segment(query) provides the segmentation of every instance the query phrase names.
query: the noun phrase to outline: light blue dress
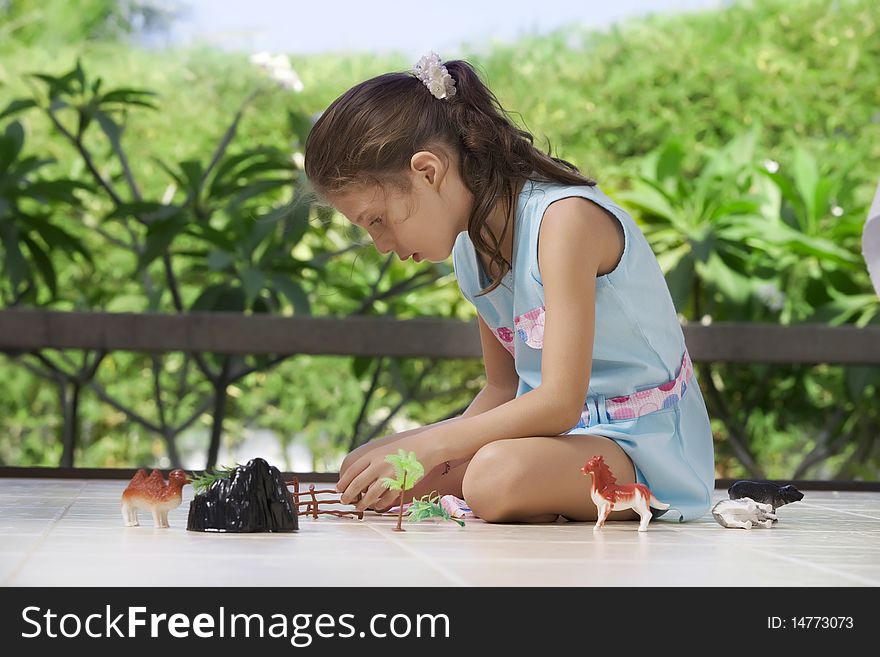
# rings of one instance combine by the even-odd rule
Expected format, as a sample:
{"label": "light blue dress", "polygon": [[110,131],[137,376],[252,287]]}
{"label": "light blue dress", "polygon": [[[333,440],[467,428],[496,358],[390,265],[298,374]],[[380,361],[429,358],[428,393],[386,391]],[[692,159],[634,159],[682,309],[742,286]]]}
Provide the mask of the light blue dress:
{"label": "light blue dress", "polygon": [[714,451],[709,416],[685,346],[684,337],[665,279],[653,251],[635,221],[597,187],[526,180],[516,202],[512,269],[496,289],[478,298],[477,293],[490,283],[467,232],[459,233],[453,251],[453,264],[459,288],[514,359],[519,378],[517,398],[540,385],[544,316],[544,292],[538,264],[539,226],[550,203],[571,196],[583,196],[611,212],[623,227],[625,241],[623,256],[613,271],[596,278],[595,331],[589,387],[580,422],[564,434],[598,434],[615,440],[634,462],[638,482],[647,485],[658,499],[671,505],[668,511],[651,510],[655,517],[682,522],[699,518],[709,510],[714,483]]}

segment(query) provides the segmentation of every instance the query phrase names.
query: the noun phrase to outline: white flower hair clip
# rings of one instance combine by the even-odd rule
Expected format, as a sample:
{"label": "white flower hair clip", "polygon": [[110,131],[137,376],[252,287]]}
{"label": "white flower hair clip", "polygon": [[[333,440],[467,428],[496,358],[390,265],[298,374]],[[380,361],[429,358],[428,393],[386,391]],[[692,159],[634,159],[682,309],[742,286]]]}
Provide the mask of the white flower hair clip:
{"label": "white flower hair clip", "polygon": [[428,55],[422,56],[418,62],[413,67],[412,71],[423,83],[436,98],[441,99],[454,96],[456,92],[455,81],[442,63],[438,55],[431,50]]}

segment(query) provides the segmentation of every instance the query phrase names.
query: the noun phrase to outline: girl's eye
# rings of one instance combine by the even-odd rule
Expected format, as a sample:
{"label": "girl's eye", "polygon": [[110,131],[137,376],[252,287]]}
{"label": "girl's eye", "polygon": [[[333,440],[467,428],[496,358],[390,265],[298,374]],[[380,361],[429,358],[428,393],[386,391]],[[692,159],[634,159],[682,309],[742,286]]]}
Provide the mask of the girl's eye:
{"label": "girl's eye", "polygon": [[371,221],[369,225],[371,226],[375,224],[377,222],[381,220],[378,218],[377,218],[372,221]]}

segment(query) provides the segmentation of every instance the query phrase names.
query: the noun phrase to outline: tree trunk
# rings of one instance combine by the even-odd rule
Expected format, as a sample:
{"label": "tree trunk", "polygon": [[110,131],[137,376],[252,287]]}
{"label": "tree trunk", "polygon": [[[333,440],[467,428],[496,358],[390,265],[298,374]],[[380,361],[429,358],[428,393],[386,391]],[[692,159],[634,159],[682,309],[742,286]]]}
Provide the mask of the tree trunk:
{"label": "tree trunk", "polygon": [[74,456],[79,432],[78,411],[80,392],[80,385],[72,382],[72,395],[68,403],[67,381],[63,379],[59,384],[59,395],[63,421],[62,434],[62,441],[63,449],[59,467],[74,467]]}

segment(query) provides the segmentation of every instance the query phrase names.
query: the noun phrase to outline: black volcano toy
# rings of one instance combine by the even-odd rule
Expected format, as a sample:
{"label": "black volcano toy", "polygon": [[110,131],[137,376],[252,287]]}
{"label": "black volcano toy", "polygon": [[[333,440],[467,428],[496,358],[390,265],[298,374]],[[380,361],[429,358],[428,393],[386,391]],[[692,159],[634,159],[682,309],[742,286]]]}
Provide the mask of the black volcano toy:
{"label": "black volcano toy", "polygon": [[187,529],[191,531],[246,532],[290,532],[298,529],[297,507],[281,476],[279,470],[260,458],[255,458],[243,466],[236,467],[228,478],[217,479],[204,493],[197,494],[190,504]]}

